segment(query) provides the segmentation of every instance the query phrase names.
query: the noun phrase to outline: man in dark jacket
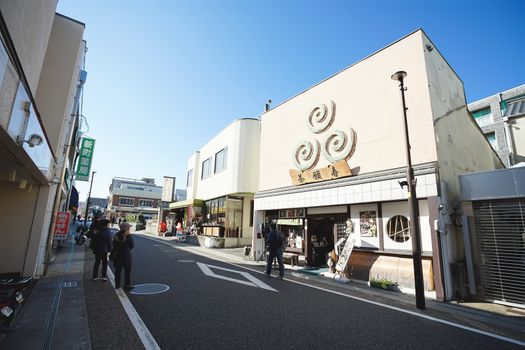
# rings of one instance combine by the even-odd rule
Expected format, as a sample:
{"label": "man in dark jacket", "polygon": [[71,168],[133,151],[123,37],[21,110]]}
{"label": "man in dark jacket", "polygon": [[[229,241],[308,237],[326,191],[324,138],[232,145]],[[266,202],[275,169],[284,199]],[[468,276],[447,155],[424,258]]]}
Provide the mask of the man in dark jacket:
{"label": "man in dark jacket", "polygon": [[266,273],[269,277],[271,274],[272,266],[274,258],[278,258],[277,259],[279,266],[279,277],[282,279],[284,276],[283,251],[283,246],[284,238],[282,233],[276,229],[276,224],[272,223],[271,225],[271,229],[267,236],[267,245],[269,248],[269,254],[267,262],[267,268]]}
{"label": "man in dark jacket", "polygon": [[102,263],[102,281],[107,281],[107,257],[108,253],[112,251],[112,238],[111,233],[108,227],[110,222],[110,221],[106,219],[102,219],[98,221],[98,225],[94,228],[93,233],[92,244],[93,254],[95,254],[95,261],[93,269],[93,279],[98,281],[98,270],[101,263]]}
{"label": "man in dark jacket", "polygon": [[114,250],[113,256],[114,254],[115,278],[115,288],[118,289],[121,287],[121,275],[122,269],[124,269],[125,275],[125,289],[130,290],[134,288],[131,282],[132,253],[131,252],[134,246],[134,241],[132,235],[130,234],[131,224],[125,222],[120,225],[120,231],[115,236],[113,240]]}

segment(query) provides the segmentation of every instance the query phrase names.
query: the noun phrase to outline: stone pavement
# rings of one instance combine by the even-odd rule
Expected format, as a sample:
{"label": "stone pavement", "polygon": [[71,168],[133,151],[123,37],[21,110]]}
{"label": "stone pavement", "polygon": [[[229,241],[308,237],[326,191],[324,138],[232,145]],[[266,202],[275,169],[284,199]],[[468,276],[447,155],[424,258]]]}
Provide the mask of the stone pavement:
{"label": "stone pavement", "polygon": [[[145,349],[110,282],[93,281],[91,277],[93,261],[93,256],[85,245],[77,247],[71,239],[67,246],[59,251],[54,262],[50,265],[48,275],[40,279],[13,323],[13,331],[0,338],[0,349]],[[485,330],[525,341],[525,314],[522,310],[489,303],[450,303],[427,300],[427,312],[442,319],[452,320]],[[287,279],[321,288],[325,286],[329,289],[378,302],[401,307],[414,304],[414,296],[406,294],[379,290],[357,283],[340,283],[325,277],[308,274],[287,266],[286,275]],[[265,263],[257,263],[244,256],[244,248],[224,249],[211,249],[183,244],[175,244],[178,248],[211,258],[240,265],[262,273]],[[143,232],[137,232],[142,236],[172,244],[173,237],[162,238]]]}

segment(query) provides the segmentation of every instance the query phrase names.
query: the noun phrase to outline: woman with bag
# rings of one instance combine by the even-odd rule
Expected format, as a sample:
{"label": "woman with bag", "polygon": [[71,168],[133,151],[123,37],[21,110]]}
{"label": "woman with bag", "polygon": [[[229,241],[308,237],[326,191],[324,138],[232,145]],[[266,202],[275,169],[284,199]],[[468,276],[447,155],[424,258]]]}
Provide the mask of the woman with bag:
{"label": "woman with bag", "polygon": [[125,277],[125,283],[124,287],[127,291],[133,289],[134,287],[131,283],[131,278],[132,256],[131,251],[134,246],[134,241],[132,235],[130,234],[131,224],[124,222],[120,226],[120,231],[114,236],[113,243],[113,250],[111,256],[114,263],[115,271],[115,288],[118,289],[121,287],[121,275],[122,269],[124,269]]}

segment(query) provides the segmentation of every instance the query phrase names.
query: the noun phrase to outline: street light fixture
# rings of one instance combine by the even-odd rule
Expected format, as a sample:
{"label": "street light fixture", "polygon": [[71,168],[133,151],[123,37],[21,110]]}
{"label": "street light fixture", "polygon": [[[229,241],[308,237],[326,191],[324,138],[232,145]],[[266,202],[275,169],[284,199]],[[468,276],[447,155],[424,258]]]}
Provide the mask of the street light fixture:
{"label": "street light fixture", "polygon": [[399,82],[401,94],[404,122],[403,124],[404,128],[406,154],[407,162],[407,181],[408,191],[409,213],[411,220],[410,228],[412,241],[413,263],[416,298],[416,307],[419,309],[425,309],[425,302],[423,276],[421,256],[421,241],[419,225],[419,210],[416,192],[416,181],[412,166],[407,117],[406,113],[407,109],[405,101],[405,93],[404,79],[408,74],[404,71],[398,71],[391,76],[391,79]]}

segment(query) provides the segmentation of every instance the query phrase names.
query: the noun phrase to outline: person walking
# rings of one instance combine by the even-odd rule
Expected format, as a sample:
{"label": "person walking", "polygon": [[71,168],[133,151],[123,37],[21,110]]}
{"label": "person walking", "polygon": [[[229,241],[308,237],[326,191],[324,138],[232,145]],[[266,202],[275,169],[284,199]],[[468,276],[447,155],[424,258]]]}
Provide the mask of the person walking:
{"label": "person walking", "polygon": [[125,222],[120,225],[120,231],[114,236],[113,243],[114,250],[113,252],[114,258],[113,258],[115,270],[115,289],[121,288],[121,277],[122,269],[124,269],[125,279],[125,283],[124,287],[127,291],[133,289],[134,287],[131,283],[131,278],[132,256],[131,251],[134,246],[134,241],[130,232],[131,224]]}
{"label": "person walking", "polygon": [[284,238],[282,232],[278,231],[275,223],[272,223],[270,232],[268,234],[267,239],[267,243],[269,254],[267,264],[266,275],[271,276],[272,265],[274,258],[277,258],[278,263],[279,267],[279,277],[282,279],[284,276],[283,251],[283,246]]}
{"label": "person walking", "polygon": [[93,280],[98,280],[98,271],[101,264],[102,264],[102,269],[101,273],[102,277],[102,281],[107,281],[107,258],[108,252],[112,251],[112,245],[111,234],[109,228],[108,228],[110,221],[106,219],[100,219],[97,223],[93,230],[92,244],[91,246],[95,255],[95,262],[93,268]]}

